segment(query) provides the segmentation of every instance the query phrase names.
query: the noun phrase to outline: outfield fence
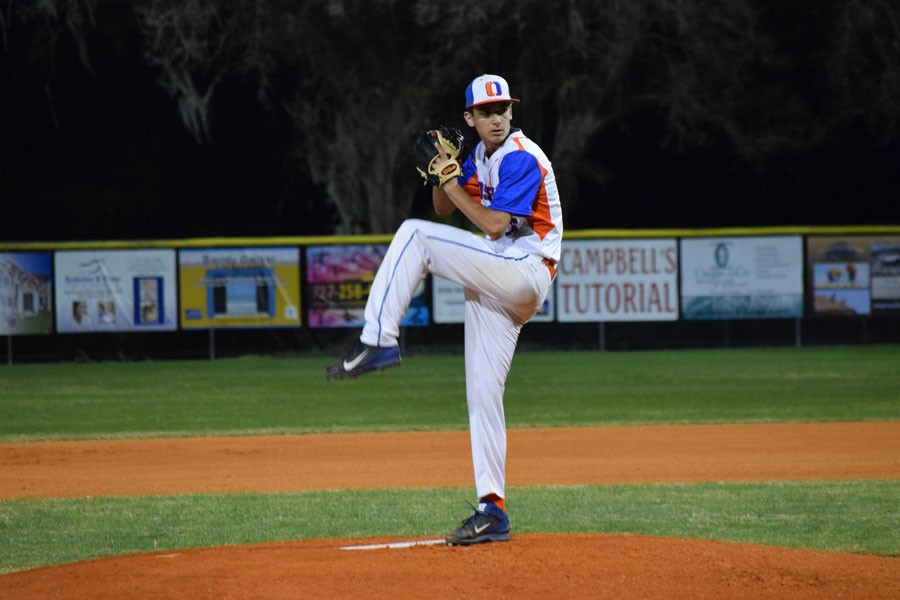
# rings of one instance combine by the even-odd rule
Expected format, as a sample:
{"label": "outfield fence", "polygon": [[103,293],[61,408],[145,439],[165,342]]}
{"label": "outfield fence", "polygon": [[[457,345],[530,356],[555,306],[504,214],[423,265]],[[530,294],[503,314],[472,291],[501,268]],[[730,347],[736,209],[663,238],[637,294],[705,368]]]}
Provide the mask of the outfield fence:
{"label": "outfield fence", "polygon": [[[2,362],[133,360],[164,358],[211,358],[249,354],[335,353],[358,335],[369,287],[391,236],[358,236],[178,239],[174,240],[0,243],[0,329]],[[890,343],[900,342],[900,226],[806,227],[571,231],[566,234],[556,282],[540,312],[522,332],[521,349],[593,350]],[[463,288],[431,276],[424,279],[404,320],[401,342],[406,352],[462,352]]]}

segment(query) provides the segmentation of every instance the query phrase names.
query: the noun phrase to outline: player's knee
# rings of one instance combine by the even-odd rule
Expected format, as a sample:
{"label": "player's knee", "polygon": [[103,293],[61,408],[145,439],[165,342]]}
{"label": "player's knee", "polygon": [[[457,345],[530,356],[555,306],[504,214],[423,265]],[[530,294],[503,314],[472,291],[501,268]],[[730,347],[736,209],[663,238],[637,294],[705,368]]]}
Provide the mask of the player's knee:
{"label": "player's knee", "polygon": [[427,233],[427,230],[431,223],[420,219],[408,219],[402,222],[395,235],[400,239],[407,240],[419,233]]}
{"label": "player's knee", "polygon": [[417,231],[421,229],[429,224],[429,222],[424,220],[418,219],[407,219],[403,221],[398,229],[398,232],[403,231]]}

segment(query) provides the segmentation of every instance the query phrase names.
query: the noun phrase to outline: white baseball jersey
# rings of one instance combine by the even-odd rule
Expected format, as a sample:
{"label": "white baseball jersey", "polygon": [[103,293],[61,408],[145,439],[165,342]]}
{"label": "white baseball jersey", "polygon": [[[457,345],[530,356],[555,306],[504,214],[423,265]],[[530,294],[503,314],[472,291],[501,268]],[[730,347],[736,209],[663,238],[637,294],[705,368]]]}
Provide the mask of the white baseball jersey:
{"label": "white baseball jersey", "polygon": [[532,254],[536,254],[556,263],[560,258],[562,231],[562,214],[555,177],[550,162],[540,147],[529,139],[519,129],[513,129],[504,144],[488,157],[483,141],[478,144],[463,164],[460,183],[471,197],[485,206],[514,215],[505,236],[515,239],[516,246]]}

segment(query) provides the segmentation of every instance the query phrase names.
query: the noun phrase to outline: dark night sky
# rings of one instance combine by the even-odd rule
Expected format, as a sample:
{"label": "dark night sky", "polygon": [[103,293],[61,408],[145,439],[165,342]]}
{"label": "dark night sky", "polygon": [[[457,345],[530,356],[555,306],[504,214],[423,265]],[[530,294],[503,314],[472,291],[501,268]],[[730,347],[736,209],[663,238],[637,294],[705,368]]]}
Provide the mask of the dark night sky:
{"label": "dark night sky", "polygon": [[[137,60],[139,49],[135,45],[122,53],[93,56],[93,74],[84,68],[74,50],[61,54],[53,75],[10,50],[2,56],[0,197],[5,211],[0,226],[0,241],[128,239],[242,235],[299,235],[331,233],[333,218],[317,189],[283,164],[289,132],[284,117],[261,108],[249,87],[226,81],[213,101],[211,144],[197,145],[180,122],[176,103],[156,84],[154,71]],[[635,115],[602,132],[593,142],[592,155],[604,174],[602,182],[585,184],[576,207],[567,214],[567,229],[900,223],[900,143],[880,147],[860,123],[835,132],[817,151],[776,157],[758,169],[738,159],[727,146],[679,151],[660,147],[665,134],[658,114]],[[427,196],[423,193],[415,205],[418,216],[427,214]],[[523,103],[519,124],[528,133],[527,110]]]}
{"label": "dark night sky", "polygon": [[615,205],[612,223],[602,224],[603,215],[590,216],[591,227],[694,227],[792,225],[886,224],[900,222],[900,149],[897,144],[890,148],[879,147],[860,123],[856,128],[840,132],[815,152],[780,155],[761,167],[754,167],[736,157],[727,146],[679,151],[661,149],[656,143],[664,134],[650,124],[645,131],[638,126],[625,133],[604,134],[596,146],[599,161],[613,174],[614,180],[608,188],[596,190],[599,201]]}

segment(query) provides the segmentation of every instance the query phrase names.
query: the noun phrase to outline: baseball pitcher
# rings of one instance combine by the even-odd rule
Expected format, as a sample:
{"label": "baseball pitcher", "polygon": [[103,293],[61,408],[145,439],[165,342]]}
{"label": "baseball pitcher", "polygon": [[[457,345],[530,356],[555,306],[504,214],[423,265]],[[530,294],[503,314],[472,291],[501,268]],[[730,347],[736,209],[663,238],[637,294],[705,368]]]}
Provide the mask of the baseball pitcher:
{"label": "baseball pitcher", "polygon": [[400,322],[422,277],[430,272],[461,285],[465,291],[465,368],[472,457],[478,502],[474,514],[446,537],[447,543],[464,545],[509,539],[510,524],[505,505],[506,428],[503,401],[505,384],[521,328],[540,309],[556,274],[555,265],[559,259],[563,229],[559,197],[552,165],[539,146],[511,125],[513,104],[520,101],[512,97],[505,78],[487,74],[475,78],[465,90],[464,122],[478,134],[480,141],[462,163],[463,134],[447,126],[422,133],[413,144],[419,173],[432,188],[433,209],[442,216],[459,209],[484,235],[478,235],[447,225],[412,219],[401,224],[377,273],[369,295],[360,342],[344,358],[326,369],[328,379],[343,379],[401,364],[398,340]]}

